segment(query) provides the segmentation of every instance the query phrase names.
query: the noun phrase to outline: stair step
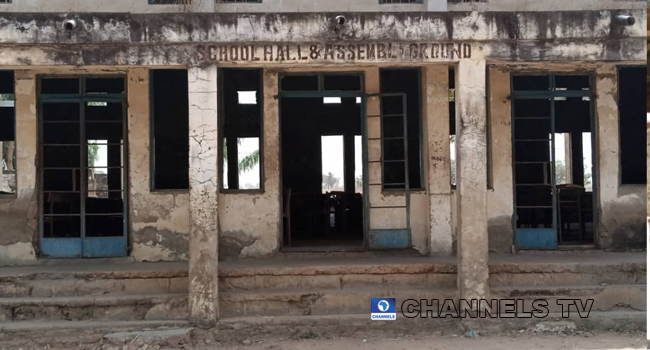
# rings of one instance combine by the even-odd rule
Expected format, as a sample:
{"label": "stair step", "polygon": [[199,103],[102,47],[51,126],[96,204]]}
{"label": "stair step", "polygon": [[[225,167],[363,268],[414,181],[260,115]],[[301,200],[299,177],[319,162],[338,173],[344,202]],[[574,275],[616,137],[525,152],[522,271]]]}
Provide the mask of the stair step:
{"label": "stair step", "polygon": [[113,332],[122,331],[149,330],[187,327],[190,323],[185,320],[149,320],[127,321],[93,321],[85,320],[83,321],[68,321],[62,322],[38,321],[0,322],[0,333],[6,334],[11,333],[34,332],[65,331],[76,330],[109,331]]}
{"label": "stair step", "polygon": [[172,294],[126,295],[79,296],[69,297],[52,297],[38,298],[34,297],[20,298],[0,298],[0,321],[57,320],[79,321],[84,320],[118,320],[122,321],[143,320],[162,320],[185,319],[187,315],[187,294],[180,293]]}
{"label": "stair step", "polygon": [[[244,316],[316,315],[357,314],[369,314],[371,307],[370,303],[372,298],[395,298],[398,311],[405,300],[437,299],[441,303],[446,299],[458,300],[457,290],[453,288],[398,288],[379,290],[374,288],[343,290],[281,291],[224,292],[220,294],[220,312],[223,317]],[[581,299],[582,305],[586,305],[587,299],[594,299],[593,311],[621,310],[646,310],[646,285],[613,285],[611,286],[572,286],[539,288],[515,287],[493,288],[491,298],[500,299],[523,299],[526,312],[532,310],[532,302],[541,298],[547,301],[549,312],[562,312],[561,306],[557,303],[557,299]]]}
{"label": "stair step", "polygon": [[21,280],[13,282],[0,282],[0,298],[23,297],[54,297],[77,296],[118,295],[158,294],[177,293],[187,293],[188,287],[188,277],[150,277],[148,278],[140,278],[118,279],[113,278],[101,279],[49,279]]}

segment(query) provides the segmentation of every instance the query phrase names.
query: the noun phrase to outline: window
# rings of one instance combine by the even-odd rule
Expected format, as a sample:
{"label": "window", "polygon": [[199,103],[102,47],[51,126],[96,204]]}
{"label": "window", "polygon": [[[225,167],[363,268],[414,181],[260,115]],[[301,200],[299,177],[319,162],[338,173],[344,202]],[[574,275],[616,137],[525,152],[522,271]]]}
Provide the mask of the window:
{"label": "window", "polygon": [[14,83],[14,75],[13,71],[0,71],[0,195],[9,194],[13,195],[16,194],[16,159],[15,106]]}
{"label": "window", "polygon": [[12,0],[0,0],[0,4],[11,4],[12,2]]}
{"label": "window", "polygon": [[223,68],[219,74],[220,87],[219,116],[220,114],[221,150],[222,154],[221,161],[222,174],[221,181],[221,189],[226,190],[257,190],[262,189],[262,97],[262,69],[227,69]]}
{"label": "window", "polygon": [[189,189],[189,137],[188,77],[186,69],[156,69],[151,71],[150,77],[151,95],[151,182],[152,190],[172,190]]}
{"label": "window", "polygon": [[[421,86],[420,69],[404,68],[406,69],[380,69],[380,75],[381,93],[406,93],[407,98],[405,107],[407,115],[408,159],[409,188],[417,190],[423,188],[422,180],[421,135]],[[402,122],[399,118],[388,118],[384,117],[382,123],[382,130],[386,131],[391,130],[390,134],[383,133],[384,138],[382,146],[385,160],[389,160],[392,155],[401,159],[401,141],[397,139],[389,140],[389,138],[404,135],[400,133]],[[386,180],[394,177],[392,173],[398,173],[403,174],[403,166],[395,164],[388,167],[386,162],[383,169],[385,182],[394,183],[400,182]],[[399,113],[400,106],[390,106],[389,101],[396,99],[382,99],[382,114]],[[394,125],[386,123],[395,123]]]}
{"label": "window", "polygon": [[620,67],[618,74],[619,110],[619,130],[620,146],[621,184],[646,184],[646,104],[646,80],[647,66],[640,67]]}
{"label": "window", "polygon": [[321,151],[322,193],[336,191],[345,192],[345,181],[342,180],[345,178],[344,170],[345,166],[344,141],[344,135],[333,135],[329,136],[321,136]]}
{"label": "window", "polygon": [[456,164],[456,116],[455,93],[455,71],[453,67],[449,67],[449,79],[448,83],[449,93],[449,126],[450,158],[450,180],[452,188],[456,187],[457,182],[456,173],[457,173]]}

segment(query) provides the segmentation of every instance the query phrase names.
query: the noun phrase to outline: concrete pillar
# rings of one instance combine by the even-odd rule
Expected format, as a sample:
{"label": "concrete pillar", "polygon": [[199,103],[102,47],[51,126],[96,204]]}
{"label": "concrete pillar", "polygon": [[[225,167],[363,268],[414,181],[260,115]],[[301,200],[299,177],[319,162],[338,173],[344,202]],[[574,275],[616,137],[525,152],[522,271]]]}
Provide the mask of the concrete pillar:
{"label": "concrete pillar", "polygon": [[488,280],[487,188],[486,172],[487,168],[486,143],[486,64],[484,60],[463,59],[459,62],[456,85],[457,117],[456,129],[457,141],[457,150],[458,232],[458,282],[460,297],[466,299],[487,298],[489,293]]}
{"label": "concrete pillar", "polygon": [[424,125],[429,157],[428,162],[429,225],[429,255],[452,255],[453,233],[451,223],[451,189],[450,178],[451,174],[450,163],[449,122],[449,67],[442,65],[425,66],[423,83],[425,103],[423,103],[424,109]]}
{"label": "concrete pillar", "polygon": [[599,68],[596,73],[596,131],[597,179],[599,220],[596,243],[599,248],[610,248],[613,243],[612,232],[609,227],[616,227],[618,218],[608,215],[611,211],[603,209],[619,197],[620,150],[619,129],[618,90],[617,69],[616,65],[606,65]]}
{"label": "concrete pillar", "polygon": [[217,66],[191,67],[188,72],[189,96],[189,136],[190,158],[189,172],[190,190],[190,232],[189,255],[189,305],[190,321],[197,326],[207,328],[215,326],[219,315],[218,298],[218,210],[218,132],[217,109]]}

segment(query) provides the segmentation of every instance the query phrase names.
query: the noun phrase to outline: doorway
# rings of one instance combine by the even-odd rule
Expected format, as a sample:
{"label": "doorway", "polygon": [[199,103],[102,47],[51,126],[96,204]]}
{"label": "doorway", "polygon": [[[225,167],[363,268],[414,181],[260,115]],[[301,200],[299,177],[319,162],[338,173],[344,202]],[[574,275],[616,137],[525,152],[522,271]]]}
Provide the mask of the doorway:
{"label": "doorway", "polygon": [[318,74],[287,74],[280,77],[280,112],[282,160],[283,244],[285,248],[350,249],[364,249],[365,215],[364,185],[366,176],[364,164],[365,144],[362,95],[363,87],[363,75],[359,73],[322,73]]}
{"label": "doorway", "polygon": [[590,75],[514,75],[512,79],[513,93],[513,163],[515,195],[515,213],[514,218],[516,247],[522,249],[554,249],[559,246],[582,245],[594,245],[596,176],[594,165],[594,152],[595,146],[593,110],[593,94]]}
{"label": "doorway", "polygon": [[63,258],[86,257],[108,257],[127,256],[127,204],[126,89],[126,80],[123,76],[77,77],[40,77],[38,82],[39,104],[39,140],[40,150],[39,223],[41,255],[45,257]]}

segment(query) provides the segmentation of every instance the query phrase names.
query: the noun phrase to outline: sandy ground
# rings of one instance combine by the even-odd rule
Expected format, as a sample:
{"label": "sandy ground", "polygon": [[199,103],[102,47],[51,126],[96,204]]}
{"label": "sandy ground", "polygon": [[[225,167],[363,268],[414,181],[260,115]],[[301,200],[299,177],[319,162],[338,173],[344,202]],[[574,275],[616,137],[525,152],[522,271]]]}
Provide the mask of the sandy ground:
{"label": "sandy ground", "polygon": [[250,337],[232,337],[230,333],[220,333],[220,337],[203,337],[172,342],[168,340],[158,341],[137,337],[124,339],[119,342],[100,340],[82,342],[80,337],[73,335],[73,339],[68,339],[65,344],[58,342],[62,339],[58,337],[46,339],[15,339],[11,341],[0,341],[0,350],[169,350],[173,349],[196,350],[475,350],[634,350],[646,349],[646,333],[637,331],[612,333],[603,332],[593,333],[536,333],[529,331],[513,331],[500,334],[481,335],[472,337],[460,334],[396,334],[388,332],[362,332],[340,337],[331,333],[293,332],[268,332],[264,335],[249,333]]}
{"label": "sandy ground", "polygon": [[573,350],[629,350],[646,349],[646,337],[644,333],[629,334],[608,333],[588,336],[533,335],[529,334],[506,336],[492,336],[472,338],[445,336],[386,338],[365,339],[361,337],[354,337],[335,339],[272,340],[257,341],[253,339],[240,344],[233,344],[229,345],[215,344],[194,347],[202,350],[213,349],[236,350],[371,350],[475,350],[558,350],[562,349]]}

